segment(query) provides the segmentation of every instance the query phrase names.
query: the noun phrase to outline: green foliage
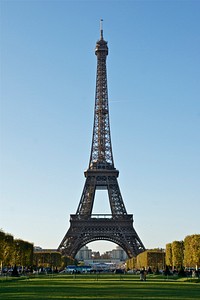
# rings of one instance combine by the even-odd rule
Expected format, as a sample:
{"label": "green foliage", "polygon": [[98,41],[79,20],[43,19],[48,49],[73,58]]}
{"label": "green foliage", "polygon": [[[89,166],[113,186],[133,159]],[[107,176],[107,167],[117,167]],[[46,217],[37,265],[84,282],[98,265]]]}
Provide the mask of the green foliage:
{"label": "green foliage", "polygon": [[5,234],[1,229],[0,231],[0,261],[3,261],[4,259],[4,252],[5,238]]}
{"label": "green foliage", "polygon": [[33,262],[34,266],[39,267],[47,267],[54,268],[61,267],[62,261],[61,254],[62,253],[58,252],[48,250],[46,251],[40,251],[34,252],[33,258]]}
{"label": "green foliage", "polygon": [[30,243],[19,239],[15,239],[17,240],[14,240],[14,256],[15,264],[22,266],[28,266],[32,265],[33,257],[33,244]]}
{"label": "green foliage", "polygon": [[12,235],[4,233],[3,231],[0,231],[0,261],[4,264],[6,265],[10,265],[12,263],[13,253],[13,241],[14,239]]}
{"label": "green foliage", "polygon": [[[50,251],[35,253],[33,254],[33,244],[23,240],[19,239],[14,239],[12,235],[4,233],[1,229],[0,231],[0,265],[7,266],[14,266],[14,265],[18,266],[29,267],[34,265],[40,267],[52,267],[56,270],[58,268],[63,268],[68,265],[77,263],[77,261],[71,258],[66,256],[62,257],[60,252]],[[34,261],[32,260],[34,255]]]}
{"label": "green foliage", "polygon": [[58,268],[64,269],[67,265],[77,264],[77,261],[74,259],[68,256],[62,256],[60,252],[56,251],[46,250],[40,250],[42,251],[38,251],[34,252],[33,259],[33,265],[38,268],[42,267],[46,268],[47,267],[53,268],[54,270]]}
{"label": "green foliage", "polygon": [[4,255],[4,263],[5,265],[9,265],[12,261],[13,257],[13,245],[14,239],[12,235],[8,234],[6,234],[5,237]]}
{"label": "green foliage", "polygon": [[64,268],[69,265],[78,265],[78,264],[77,260],[72,258],[73,257],[66,256],[62,256],[61,263],[61,268]]}
{"label": "green foliage", "polygon": [[15,265],[28,266],[32,265],[33,255],[33,244],[30,243],[22,240],[15,240],[12,235],[8,234],[6,234],[2,231],[0,231],[0,261],[1,261],[3,265],[9,266],[10,265],[14,266]]}

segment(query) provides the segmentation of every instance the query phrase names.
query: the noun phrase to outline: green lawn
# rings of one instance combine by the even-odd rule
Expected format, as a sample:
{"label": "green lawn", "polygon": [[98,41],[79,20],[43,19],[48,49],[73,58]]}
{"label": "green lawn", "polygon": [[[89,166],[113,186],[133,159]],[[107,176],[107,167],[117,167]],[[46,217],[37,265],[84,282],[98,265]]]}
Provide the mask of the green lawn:
{"label": "green lawn", "polygon": [[196,282],[179,280],[165,279],[161,277],[149,276],[146,282],[141,282],[138,276],[126,275],[121,276],[119,275],[78,275],[75,277],[71,275],[54,276],[50,275],[46,276],[33,277],[29,279],[25,277],[17,278],[0,278],[0,299],[4,300],[11,299],[21,300],[30,299],[44,300],[49,299],[61,300],[64,299],[107,299],[122,299],[124,300],[129,299],[178,299],[182,300],[195,299],[200,299],[200,282]]}

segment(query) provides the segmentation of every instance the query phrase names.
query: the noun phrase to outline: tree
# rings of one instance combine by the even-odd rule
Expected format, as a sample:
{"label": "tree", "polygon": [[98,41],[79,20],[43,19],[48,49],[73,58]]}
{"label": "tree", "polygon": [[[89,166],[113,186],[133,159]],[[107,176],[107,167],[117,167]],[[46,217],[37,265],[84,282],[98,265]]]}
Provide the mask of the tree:
{"label": "tree", "polygon": [[34,252],[34,257],[33,262],[34,260],[34,266],[39,267],[48,267],[52,269],[60,267],[62,263],[61,257],[61,253],[56,251],[46,250],[47,251],[42,250],[40,251],[38,251]]}
{"label": "tree", "polygon": [[170,267],[172,267],[173,263],[172,258],[172,245],[173,244],[169,243],[167,244],[166,245],[166,265]]}
{"label": "tree", "polygon": [[10,265],[12,264],[13,256],[13,243],[14,239],[12,235],[8,234],[6,234],[5,237],[4,255],[4,264],[6,265]]}
{"label": "tree", "polygon": [[139,268],[139,269],[144,267],[146,268],[150,267],[155,270],[156,268],[163,269],[164,269],[165,265],[165,252],[161,249],[153,249],[151,250],[147,250],[141,253],[137,256],[137,268]]}
{"label": "tree", "polygon": [[196,268],[200,267],[200,234],[193,234],[195,235],[190,235],[185,237],[184,242],[184,248],[185,246],[184,255],[184,263],[185,267],[196,267]]}
{"label": "tree", "polygon": [[31,266],[33,263],[33,244],[26,241],[24,241],[20,239],[15,239],[14,242],[14,248],[13,246],[14,252],[14,263],[19,266]]}
{"label": "tree", "polygon": [[4,252],[5,238],[5,234],[1,229],[0,231],[0,262],[3,262],[4,260]]}
{"label": "tree", "polygon": [[174,268],[179,268],[183,266],[184,252],[184,242],[182,241],[175,241],[173,242],[172,243],[172,264]]}
{"label": "tree", "polygon": [[167,276],[173,274],[169,271],[171,270],[169,268],[167,264],[164,271],[164,275]]}
{"label": "tree", "polygon": [[137,261],[136,257],[133,257],[129,259],[126,261],[126,269],[127,271],[130,270],[136,269],[136,261]]}
{"label": "tree", "polygon": [[193,250],[192,255],[193,261],[196,267],[197,270],[199,266],[200,268],[200,233],[199,235],[195,234],[197,235],[193,235],[192,242],[192,246]]}
{"label": "tree", "polygon": [[0,264],[3,265],[10,265],[12,264],[13,252],[13,236],[9,234],[4,233],[1,229],[0,231]]}
{"label": "tree", "polygon": [[71,257],[67,256],[62,256],[61,259],[61,268],[64,268],[69,265],[77,265],[78,263],[79,262],[75,259]]}

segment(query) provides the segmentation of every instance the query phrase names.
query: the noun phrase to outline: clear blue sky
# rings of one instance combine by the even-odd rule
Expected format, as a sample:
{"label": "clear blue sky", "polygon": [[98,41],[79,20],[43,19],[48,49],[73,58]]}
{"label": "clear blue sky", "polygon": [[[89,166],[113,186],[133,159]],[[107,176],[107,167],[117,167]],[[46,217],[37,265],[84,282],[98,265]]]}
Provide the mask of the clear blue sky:
{"label": "clear blue sky", "polygon": [[[68,229],[70,215],[76,212],[85,181],[83,172],[88,167],[92,135],[96,72],[96,57],[94,53],[95,44],[99,37],[99,19],[104,18],[104,38],[108,41],[109,53],[107,64],[111,133],[115,167],[120,170],[119,184],[127,212],[134,215],[134,227],[147,248],[164,247],[166,243],[183,239],[186,235],[200,233],[200,70],[200,1],[33,1],[9,1],[1,0],[1,125],[1,155],[0,228],[18,238],[27,240],[45,248],[57,248]],[[94,213],[110,213],[106,196],[98,192],[95,202]],[[94,250],[105,251],[114,247],[103,242],[88,245]]]}

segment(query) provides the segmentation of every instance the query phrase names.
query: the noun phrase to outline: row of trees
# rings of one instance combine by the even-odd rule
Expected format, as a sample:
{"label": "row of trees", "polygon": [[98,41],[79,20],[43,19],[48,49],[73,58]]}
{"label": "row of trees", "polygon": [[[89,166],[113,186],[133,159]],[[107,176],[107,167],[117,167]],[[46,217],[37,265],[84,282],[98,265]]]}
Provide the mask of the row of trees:
{"label": "row of trees", "polygon": [[0,230],[0,263],[2,267],[2,265],[11,266],[17,265],[24,266],[28,266],[32,265],[33,259],[33,244],[26,241],[24,241],[20,239],[14,239],[14,238],[11,234],[7,234]]}
{"label": "row of trees", "polygon": [[[166,245],[165,251],[160,249],[148,250],[140,254],[135,258],[127,260],[127,269],[132,269],[146,267],[164,269],[166,265],[172,269],[175,269],[183,267],[192,268],[200,268],[200,234],[193,234],[185,237],[184,241],[174,241]],[[0,266],[12,266],[17,265],[26,267],[31,266],[39,268],[43,267],[58,268],[62,268],[67,265],[76,263],[71,257],[63,257],[59,252],[50,250],[34,251],[33,244],[19,239],[15,239],[11,234],[7,234],[0,230]]]}
{"label": "row of trees", "polygon": [[194,268],[199,268],[200,266],[200,234],[196,234],[192,235],[189,235],[185,237],[184,241],[173,241],[172,243],[168,243],[166,246],[166,265],[167,265],[174,269],[175,268],[179,268],[183,266],[189,268],[193,267]]}
{"label": "row of trees", "polygon": [[56,269],[65,267],[67,265],[75,263],[75,260],[71,258],[66,256],[62,256],[60,252],[49,250],[34,251],[34,247],[32,243],[19,239],[15,239],[11,234],[7,234],[0,230],[0,270],[4,266],[11,267],[18,266],[38,268],[47,268]]}
{"label": "row of trees", "polygon": [[151,266],[151,269],[165,269],[167,265],[171,269],[181,269],[182,267],[189,268],[196,268],[196,269],[200,267],[200,234],[190,235],[185,237],[184,241],[174,241],[171,243],[166,244],[166,249],[159,249],[147,250],[137,256],[126,261],[127,269],[139,269],[143,267],[147,268]]}
{"label": "row of trees", "polygon": [[162,270],[165,268],[165,253],[164,249],[150,249],[152,250],[147,250],[132,258],[127,260],[126,262],[126,266],[127,270],[140,269],[144,267],[147,268],[145,269],[151,268],[152,271],[156,272],[157,269]]}
{"label": "row of trees", "polygon": [[66,256],[62,256],[60,252],[56,251],[48,250],[42,250],[40,251],[35,251],[33,257],[33,266],[37,268],[50,268],[53,272],[53,270],[57,270],[58,268],[62,268],[61,269],[71,264],[76,264],[77,262],[73,258]]}
{"label": "row of trees", "polygon": [[151,250],[148,250],[138,255],[137,260],[137,265],[138,269],[140,269],[145,266],[147,266],[151,267],[152,271],[156,271],[157,269],[162,270],[165,268],[165,254],[163,250],[164,249],[155,249]]}

